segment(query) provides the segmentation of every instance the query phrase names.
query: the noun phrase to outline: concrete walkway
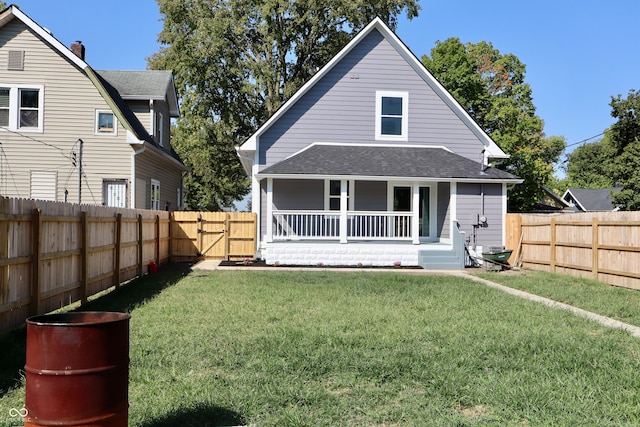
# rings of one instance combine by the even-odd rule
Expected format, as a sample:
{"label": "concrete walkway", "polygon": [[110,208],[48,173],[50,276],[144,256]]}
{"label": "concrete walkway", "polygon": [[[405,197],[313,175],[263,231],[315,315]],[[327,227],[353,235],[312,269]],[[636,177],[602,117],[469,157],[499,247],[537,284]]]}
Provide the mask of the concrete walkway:
{"label": "concrete walkway", "polygon": [[[348,268],[314,267],[251,267],[251,271],[273,271],[274,269],[286,271],[301,271],[305,270],[324,271],[336,271],[357,273],[358,272],[389,272],[419,275],[449,275],[461,277],[478,282],[490,287],[521,298],[540,303],[553,308],[565,310],[570,312],[576,315],[596,322],[606,327],[628,331],[633,337],[640,338],[640,327],[626,323],[566,304],[508,287],[476,276],[463,271],[430,270],[416,269],[393,269],[395,268],[384,269],[378,268],[374,269],[360,268],[362,269]],[[194,265],[191,269],[198,270],[212,270],[225,271],[242,269],[245,267],[220,266],[220,260],[203,260]]]}

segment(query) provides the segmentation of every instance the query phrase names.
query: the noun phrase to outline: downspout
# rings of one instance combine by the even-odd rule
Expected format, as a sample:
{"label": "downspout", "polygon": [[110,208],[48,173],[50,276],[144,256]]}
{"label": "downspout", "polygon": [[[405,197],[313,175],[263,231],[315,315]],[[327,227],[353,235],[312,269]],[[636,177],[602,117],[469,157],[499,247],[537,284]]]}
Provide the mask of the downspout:
{"label": "downspout", "polygon": [[131,196],[130,194],[131,200],[131,208],[136,210],[136,161],[135,157],[145,151],[146,147],[142,146],[139,150],[134,150],[131,156]]}

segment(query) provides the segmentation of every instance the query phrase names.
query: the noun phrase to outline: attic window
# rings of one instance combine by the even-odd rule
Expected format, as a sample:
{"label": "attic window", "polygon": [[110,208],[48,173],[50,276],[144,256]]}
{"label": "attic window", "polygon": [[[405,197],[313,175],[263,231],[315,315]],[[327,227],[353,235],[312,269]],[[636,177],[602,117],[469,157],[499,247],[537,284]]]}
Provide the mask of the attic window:
{"label": "attic window", "polygon": [[376,94],[376,125],[375,127],[377,140],[387,140],[408,141],[408,92],[377,91]]}
{"label": "attic window", "polygon": [[117,122],[115,116],[112,111],[102,110],[96,110],[96,122],[95,135],[117,135]]}
{"label": "attic window", "polygon": [[20,71],[24,70],[24,51],[8,51],[8,61],[7,70],[14,71]]}

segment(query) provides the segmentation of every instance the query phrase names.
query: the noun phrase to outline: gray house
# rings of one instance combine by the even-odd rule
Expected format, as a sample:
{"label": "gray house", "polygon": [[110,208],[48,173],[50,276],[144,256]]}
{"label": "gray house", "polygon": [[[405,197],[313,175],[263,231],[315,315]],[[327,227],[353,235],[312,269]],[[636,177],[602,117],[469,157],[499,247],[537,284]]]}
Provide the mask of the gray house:
{"label": "gray house", "polygon": [[249,138],[237,151],[243,166],[252,179],[253,211],[259,216],[257,255],[270,264],[391,266],[395,264],[420,266],[431,269],[464,269],[464,241],[468,241],[473,252],[487,247],[504,245],[507,187],[521,182],[519,178],[490,166],[492,161],[507,157],[387,26],[378,18],[365,28]]}
{"label": "gray house", "polygon": [[562,197],[574,210],[581,212],[598,212],[617,211],[618,207],[614,203],[611,196],[614,193],[620,191],[620,188],[591,189],[592,188],[570,188],[565,191]]}

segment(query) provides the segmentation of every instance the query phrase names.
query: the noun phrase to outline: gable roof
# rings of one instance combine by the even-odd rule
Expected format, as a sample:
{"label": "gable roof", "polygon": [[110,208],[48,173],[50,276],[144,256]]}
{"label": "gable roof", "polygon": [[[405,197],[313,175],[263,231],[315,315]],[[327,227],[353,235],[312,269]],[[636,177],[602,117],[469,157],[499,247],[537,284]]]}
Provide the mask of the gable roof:
{"label": "gable roof", "polygon": [[58,52],[80,68],[84,69],[89,66],[87,63],[72,52],[63,44],[59,41],[46,29],[38,24],[21,11],[18,6],[12,4],[0,12],[0,28],[2,27],[15,18],[20,20],[34,32],[55,48]]}
{"label": "gable roof", "polygon": [[177,95],[172,72],[164,70],[142,70],[138,71],[122,70],[95,70],[100,75],[113,86],[124,100],[156,100],[165,101],[169,104],[171,117],[179,117],[179,109],[177,99]]}
{"label": "gable roof", "polygon": [[[50,31],[41,26],[20,10],[18,6],[12,4],[0,12],[0,29],[14,19],[19,20],[52,47],[63,57],[83,71],[102,96],[120,122],[131,134],[133,138],[127,138],[130,144],[140,144],[147,143],[166,154],[182,168],[186,170],[186,168],[175,151],[169,151],[157,145],[144,127],[123,100],[118,90],[92,69],[89,64],[75,54],[52,35]],[[173,76],[170,81],[173,85]]]}
{"label": "gable roof", "polygon": [[380,18],[376,18],[362,30],[335,56],[308,81],[288,100],[248,139],[242,145],[236,149],[247,172],[251,174],[250,159],[246,156],[252,156],[256,149],[259,138],[265,131],[281,117],[305,94],[344,58],[368,35],[373,31],[378,31],[383,37],[450,108],[468,127],[484,145],[486,158],[509,158],[500,148],[480,127],[469,115],[464,109],[442,85],[426,68],[422,63],[384,22]]}
{"label": "gable roof", "polygon": [[258,174],[258,178],[271,177],[296,177],[313,178],[329,176],[351,178],[357,177],[371,179],[378,177],[386,179],[394,178],[399,179],[414,178],[463,181],[465,180],[520,183],[521,179],[507,172],[493,168],[482,169],[480,164],[474,161],[453,153],[443,147],[434,147],[399,145],[388,146],[382,145],[328,144],[313,144],[288,158],[265,169]]}
{"label": "gable roof", "polygon": [[570,188],[565,191],[562,198],[574,204],[581,211],[587,212],[600,211],[614,211],[616,208],[611,198],[611,194],[617,190],[613,188],[597,189],[581,188]]}

